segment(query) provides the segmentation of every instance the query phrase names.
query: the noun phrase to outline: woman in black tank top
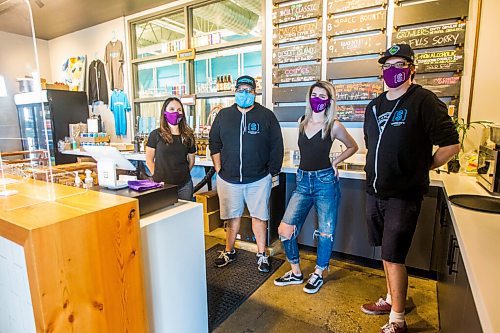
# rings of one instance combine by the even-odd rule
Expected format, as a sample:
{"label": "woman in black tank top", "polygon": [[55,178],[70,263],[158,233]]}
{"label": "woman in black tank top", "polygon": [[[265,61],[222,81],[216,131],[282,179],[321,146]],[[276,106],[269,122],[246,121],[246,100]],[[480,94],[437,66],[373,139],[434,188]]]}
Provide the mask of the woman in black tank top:
{"label": "woman in black tank top", "polygon": [[[299,120],[299,135],[298,142],[301,158],[296,180],[296,188],[293,192],[278,230],[287,258],[291,265],[291,270],[281,277],[275,280],[275,285],[281,286],[303,283],[303,276],[301,272],[297,238],[310,210],[314,205],[318,218],[318,228],[313,235],[318,239],[317,256],[315,271],[311,273],[307,283],[303,289],[306,293],[316,293],[323,284],[323,271],[328,268],[333,242],[340,196],[337,165],[357,151],[358,147],[355,141],[340,122],[336,118],[335,90],[331,83],[323,81],[319,81],[312,85],[307,94],[305,115]],[[329,156],[332,145],[335,140],[341,141],[347,148],[332,163]]]}

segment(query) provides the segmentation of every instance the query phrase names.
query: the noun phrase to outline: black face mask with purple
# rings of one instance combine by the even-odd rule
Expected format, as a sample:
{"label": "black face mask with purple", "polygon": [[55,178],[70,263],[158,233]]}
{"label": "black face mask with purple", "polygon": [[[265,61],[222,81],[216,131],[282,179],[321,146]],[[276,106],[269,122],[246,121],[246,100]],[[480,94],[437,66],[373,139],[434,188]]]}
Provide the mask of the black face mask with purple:
{"label": "black face mask with purple", "polygon": [[170,112],[164,111],[163,113],[166,120],[169,124],[174,126],[179,124],[183,116],[183,115],[177,112]]}
{"label": "black face mask with purple", "polygon": [[410,78],[411,74],[411,69],[410,67],[404,68],[397,68],[393,66],[390,67],[390,68],[383,70],[383,78],[385,82],[389,88],[396,88],[400,86]]}
{"label": "black face mask with purple", "polygon": [[322,99],[318,97],[310,97],[310,102],[311,108],[313,112],[318,113],[324,111],[329,107],[330,103],[329,99]]}

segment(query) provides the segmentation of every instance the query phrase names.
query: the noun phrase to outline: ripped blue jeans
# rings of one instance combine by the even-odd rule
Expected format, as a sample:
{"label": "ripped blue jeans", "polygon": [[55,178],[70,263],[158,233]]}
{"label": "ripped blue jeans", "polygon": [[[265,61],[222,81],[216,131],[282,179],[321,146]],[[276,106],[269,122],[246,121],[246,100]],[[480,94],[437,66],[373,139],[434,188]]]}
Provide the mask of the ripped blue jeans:
{"label": "ripped blue jeans", "polygon": [[329,265],[329,261],[332,251],[340,197],[340,188],[338,179],[335,176],[332,168],[316,171],[304,171],[298,168],[296,179],[296,188],[293,192],[283,218],[284,223],[294,226],[294,231],[290,239],[280,236],[287,259],[291,264],[297,264],[300,262],[297,238],[308,214],[313,205],[316,210],[318,218],[318,227],[313,236],[318,239],[316,267],[323,270],[327,269]]}

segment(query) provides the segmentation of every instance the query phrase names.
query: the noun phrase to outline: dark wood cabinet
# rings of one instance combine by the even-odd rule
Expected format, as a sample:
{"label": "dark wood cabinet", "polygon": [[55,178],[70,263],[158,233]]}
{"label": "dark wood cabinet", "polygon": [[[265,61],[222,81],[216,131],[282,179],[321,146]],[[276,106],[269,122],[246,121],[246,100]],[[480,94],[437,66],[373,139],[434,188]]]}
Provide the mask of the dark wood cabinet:
{"label": "dark wood cabinet", "polygon": [[482,331],[479,319],[473,298],[463,260],[458,242],[449,211],[446,205],[446,200],[440,200],[441,208],[440,227],[437,236],[438,238],[436,250],[438,252],[437,263],[437,272],[438,282],[437,289],[440,327],[442,333],[481,333]]}

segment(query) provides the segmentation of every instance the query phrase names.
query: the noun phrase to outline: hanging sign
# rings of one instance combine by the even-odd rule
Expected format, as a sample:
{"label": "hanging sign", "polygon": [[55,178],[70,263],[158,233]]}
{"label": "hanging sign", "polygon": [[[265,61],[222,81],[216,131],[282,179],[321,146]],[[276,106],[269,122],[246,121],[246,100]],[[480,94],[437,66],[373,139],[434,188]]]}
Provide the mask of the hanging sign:
{"label": "hanging sign", "polygon": [[188,49],[177,51],[177,61],[193,60],[195,57],[195,49],[193,48],[189,49]]}
{"label": "hanging sign", "polygon": [[387,3],[386,0],[328,0],[327,7],[329,13],[337,13],[367,8],[384,5]]}
{"label": "hanging sign", "polygon": [[288,67],[280,68],[274,68],[272,73],[273,77],[273,83],[303,82],[319,80],[321,77],[321,64],[313,64],[311,65],[304,65]]}
{"label": "hanging sign", "polygon": [[274,29],[273,34],[273,43],[276,44],[297,41],[312,39],[317,39],[321,38],[322,30],[322,20],[320,19],[315,22],[308,23],[290,26],[282,27]]}
{"label": "hanging sign", "polygon": [[382,30],[386,27],[386,10],[378,10],[380,11],[337,17],[332,17],[327,20],[327,36],[341,35],[367,31]]}
{"label": "hanging sign", "polygon": [[463,45],[465,40],[465,35],[466,23],[452,23],[436,25],[411,29],[399,30],[393,34],[393,44],[402,43],[409,44],[413,49],[430,48],[457,45]]}
{"label": "hanging sign", "polygon": [[306,61],[317,60],[321,59],[321,43],[315,43],[313,44],[306,44],[288,47],[280,48],[275,48],[273,51],[272,58],[273,64],[277,64]]}
{"label": "hanging sign", "polygon": [[276,25],[282,23],[290,22],[318,17],[321,17],[322,11],[322,0],[313,0],[305,2],[276,8],[273,11],[273,24]]}
{"label": "hanging sign", "polygon": [[363,122],[365,113],[366,105],[360,104],[348,104],[346,105],[337,105],[337,117],[340,121],[351,122]]}
{"label": "hanging sign", "polygon": [[425,88],[430,90],[435,93],[439,97],[454,97],[460,95],[460,88],[461,78],[458,76],[453,76],[451,77],[442,77],[432,78],[418,79],[417,83],[421,85]]}
{"label": "hanging sign", "polygon": [[421,73],[455,71],[459,72],[463,70],[464,64],[464,54],[463,50],[449,50],[445,51],[439,51],[420,53],[415,55],[415,62],[417,65],[417,73]]}
{"label": "hanging sign", "polygon": [[371,100],[377,97],[384,91],[382,81],[377,81],[373,82],[360,82],[341,84],[335,84],[336,96],[338,101],[352,101],[367,100]]}
{"label": "hanging sign", "polygon": [[357,37],[340,39],[328,39],[328,49],[327,54],[328,58],[333,58],[351,56],[369,54],[379,53],[383,52],[386,48],[386,38],[385,34],[377,34],[377,35]]}

